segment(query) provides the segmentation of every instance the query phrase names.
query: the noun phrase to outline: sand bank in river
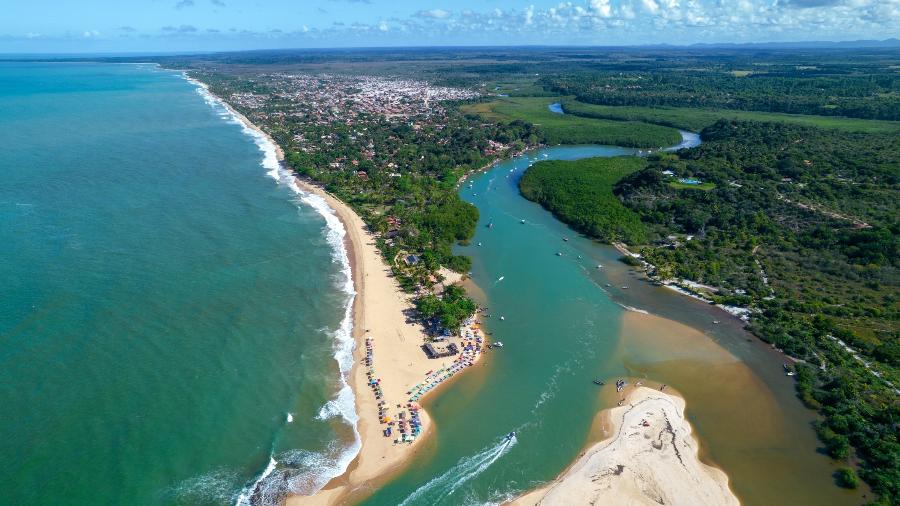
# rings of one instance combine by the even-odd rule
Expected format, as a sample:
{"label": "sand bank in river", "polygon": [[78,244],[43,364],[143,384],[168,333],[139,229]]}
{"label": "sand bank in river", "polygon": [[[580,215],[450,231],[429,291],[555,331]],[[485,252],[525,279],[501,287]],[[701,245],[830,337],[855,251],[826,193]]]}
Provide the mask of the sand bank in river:
{"label": "sand bank in river", "polygon": [[720,470],[703,464],[698,457],[698,444],[691,434],[691,427],[684,416],[685,403],[682,398],[645,387],[639,387],[630,391],[623,405],[602,413],[610,437],[593,445],[568,469],[554,481],[515,500],[511,504],[522,506],[549,505],[613,504],[618,505],[738,505],[739,501],[729,488],[727,476]]}

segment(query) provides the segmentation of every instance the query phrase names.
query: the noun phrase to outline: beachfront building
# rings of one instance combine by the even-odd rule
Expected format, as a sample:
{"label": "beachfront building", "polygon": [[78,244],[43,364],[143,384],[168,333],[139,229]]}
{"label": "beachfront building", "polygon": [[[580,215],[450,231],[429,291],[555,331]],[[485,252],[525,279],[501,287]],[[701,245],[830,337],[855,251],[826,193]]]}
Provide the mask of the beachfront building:
{"label": "beachfront building", "polygon": [[435,343],[427,343],[423,345],[423,349],[428,357],[431,359],[442,358],[455,355],[459,353],[458,347],[453,342],[446,345],[443,345]]}

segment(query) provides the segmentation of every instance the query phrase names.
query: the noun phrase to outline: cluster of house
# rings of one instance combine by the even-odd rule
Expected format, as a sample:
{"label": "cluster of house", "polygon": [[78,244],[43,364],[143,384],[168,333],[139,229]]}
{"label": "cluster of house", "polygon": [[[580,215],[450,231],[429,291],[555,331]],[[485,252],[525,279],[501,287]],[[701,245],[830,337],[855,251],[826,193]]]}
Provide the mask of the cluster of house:
{"label": "cluster of house", "polygon": [[[278,73],[264,76],[269,86],[274,89],[271,98],[278,104],[289,104],[289,111],[286,115],[302,119],[308,122],[321,125],[328,125],[337,121],[349,124],[361,115],[373,115],[391,118],[408,118],[440,110],[439,102],[451,100],[462,100],[476,98],[480,94],[468,89],[434,85],[424,81],[373,76],[350,76],[291,74]],[[233,93],[230,98],[231,102],[247,108],[260,109],[266,105],[267,95],[248,93]]]}

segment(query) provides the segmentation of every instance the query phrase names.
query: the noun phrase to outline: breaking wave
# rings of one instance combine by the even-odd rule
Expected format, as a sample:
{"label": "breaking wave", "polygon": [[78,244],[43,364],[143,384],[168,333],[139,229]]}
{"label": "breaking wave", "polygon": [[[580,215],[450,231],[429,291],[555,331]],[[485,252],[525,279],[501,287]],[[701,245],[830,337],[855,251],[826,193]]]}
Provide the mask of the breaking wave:
{"label": "breaking wave", "polygon": [[199,95],[222,119],[241,126],[244,134],[251,138],[263,154],[261,164],[270,178],[292,190],[302,203],[310,207],[325,219],[324,236],[332,251],[332,261],[341,267],[336,286],[347,296],[343,318],[334,333],[334,356],[340,370],[340,387],[335,397],[322,407],[317,418],[324,419],[340,416],[353,428],[354,440],[349,446],[343,446],[335,442],[323,453],[293,450],[271,457],[268,466],[254,481],[242,489],[236,500],[236,504],[276,504],[289,493],[308,495],[315,493],[333,478],[344,473],[361,448],[361,441],[357,426],[359,419],[355,409],[355,396],[348,382],[353,363],[353,352],[355,345],[352,334],[352,307],[356,295],[348,253],[344,243],[346,228],[323,198],[303,191],[290,171],[283,167],[278,158],[278,148],[270,138],[209,91],[208,86],[183,74],[184,79],[195,85]]}

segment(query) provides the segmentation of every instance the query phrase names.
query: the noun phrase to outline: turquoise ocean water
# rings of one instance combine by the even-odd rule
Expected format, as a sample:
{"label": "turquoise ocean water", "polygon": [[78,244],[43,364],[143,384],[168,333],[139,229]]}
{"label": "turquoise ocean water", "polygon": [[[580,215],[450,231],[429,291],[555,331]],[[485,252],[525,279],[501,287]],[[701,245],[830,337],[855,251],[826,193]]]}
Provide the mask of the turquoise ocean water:
{"label": "turquoise ocean water", "polygon": [[271,494],[286,486],[309,492],[345,467],[354,449],[352,394],[342,389],[336,353],[346,364],[349,291],[345,252],[340,247],[342,229],[318,202],[298,196],[274,169],[271,147],[249,135],[225,110],[177,73],[139,65],[0,63],[0,70],[0,390],[0,504],[232,504],[263,472],[272,471],[262,487]]}

